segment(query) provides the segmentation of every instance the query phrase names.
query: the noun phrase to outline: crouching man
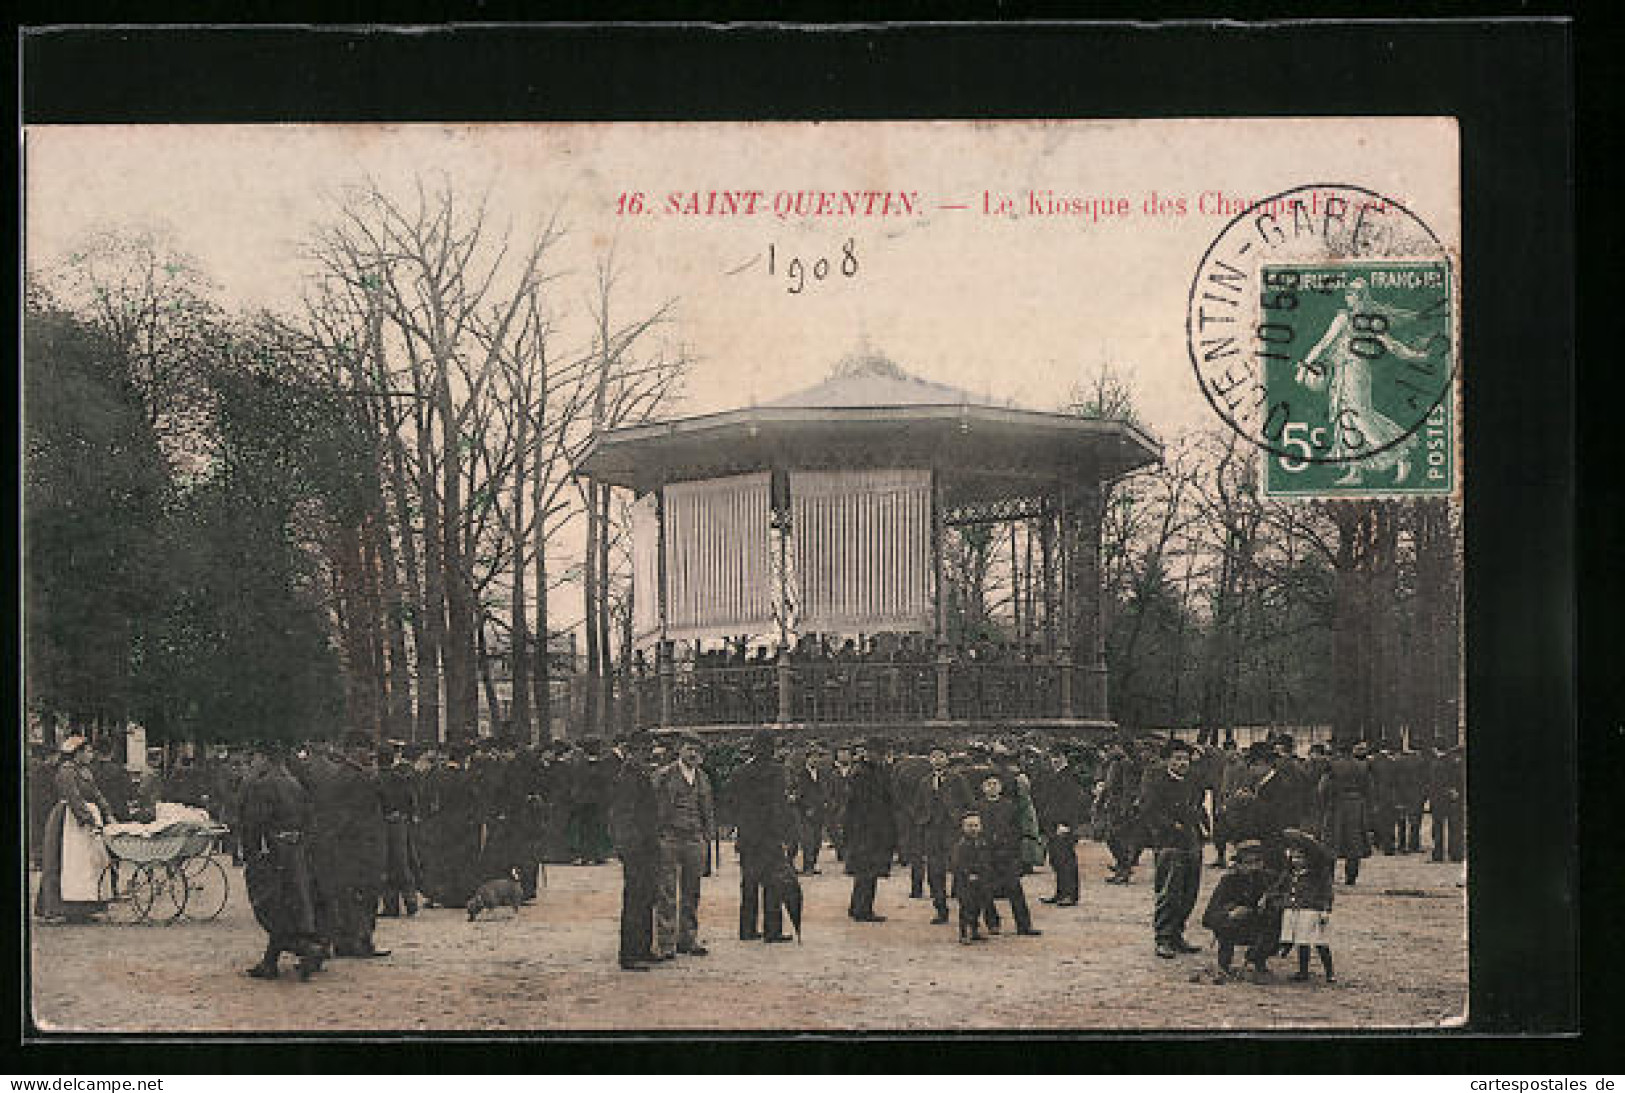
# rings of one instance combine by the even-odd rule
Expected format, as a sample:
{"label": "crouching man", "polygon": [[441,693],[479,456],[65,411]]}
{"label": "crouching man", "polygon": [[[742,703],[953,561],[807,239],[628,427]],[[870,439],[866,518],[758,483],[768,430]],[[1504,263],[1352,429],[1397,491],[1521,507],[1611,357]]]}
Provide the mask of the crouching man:
{"label": "crouching man", "polygon": [[1243,947],[1250,975],[1257,981],[1268,977],[1267,960],[1278,941],[1279,921],[1268,900],[1275,878],[1266,867],[1263,845],[1255,840],[1247,840],[1235,847],[1233,863],[1219,881],[1209,900],[1201,923],[1213,933],[1217,947],[1217,970],[1215,981],[1225,981],[1236,976],[1231,964],[1236,948]]}

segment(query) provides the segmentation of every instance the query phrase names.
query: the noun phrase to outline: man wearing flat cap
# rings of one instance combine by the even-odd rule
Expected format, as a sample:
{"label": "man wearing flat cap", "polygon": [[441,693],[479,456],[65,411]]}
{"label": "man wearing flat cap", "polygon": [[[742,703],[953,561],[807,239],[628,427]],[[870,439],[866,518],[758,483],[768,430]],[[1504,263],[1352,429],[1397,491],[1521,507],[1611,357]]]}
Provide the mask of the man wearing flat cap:
{"label": "man wearing flat cap", "polygon": [[1141,820],[1148,844],[1155,848],[1153,924],[1156,956],[1167,958],[1199,950],[1184,938],[1185,925],[1196,901],[1200,885],[1202,833],[1199,800],[1200,789],[1189,776],[1191,753],[1190,745],[1176,739],[1167,745],[1164,762],[1148,767],[1141,789]]}
{"label": "man wearing flat cap", "polygon": [[741,868],[739,936],[741,940],[761,939],[770,943],[790,940],[783,927],[782,893],[773,878],[784,867],[796,839],[796,821],[789,804],[783,766],[775,760],[775,741],[771,733],[761,731],[751,738],[747,762],[732,773],[727,782],[726,791],[737,826],[736,846]]}
{"label": "man wearing flat cap", "polygon": [[1234,973],[1232,965],[1234,951],[1238,947],[1245,949],[1245,960],[1255,979],[1262,980],[1267,973],[1267,961],[1275,947],[1279,933],[1279,913],[1270,907],[1268,899],[1277,877],[1266,867],[1265,847],[1258,840],[1245,839],[1234,847],[1234,865],[1221,877],[1210,898],[1201,922],[1213,933],[1217,948],[1217,973],[1219,978],[1228,980]]}
{"label": "man wearing flat cap", "polygon": [[658,893],[655,918],[657,951],[662,960],[674,959],[678,953],[703,957],[708,951],[697,938],[701,874],[705,864],[706,846],[715,831],[714,799],[710,779],[701,767],[702,745],[697,735],[685,735],[679,743],[677,761],[662,769],[655,777],[659,850]]}

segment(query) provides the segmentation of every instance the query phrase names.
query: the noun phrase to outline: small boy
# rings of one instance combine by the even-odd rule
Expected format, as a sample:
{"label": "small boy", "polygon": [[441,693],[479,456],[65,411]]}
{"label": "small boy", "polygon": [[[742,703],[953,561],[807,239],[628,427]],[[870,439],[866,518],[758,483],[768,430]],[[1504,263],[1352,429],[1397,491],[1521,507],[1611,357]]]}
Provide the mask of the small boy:
{"label": "small boy", "polygon": [[1254,982],[1268,978],[1267,960],[1275,943],[1276,926],[1266,901],[1275,878],[1265,867],[1263,844],[1255,840],[1245,840],[1234,848],[1232,865],[1220,879],[1211,896],[1201,922],[1213,933],[1217,944],[1217,965],[1216,982],[1224,982],[1236,977],[1232,965],[1235,948],[1239,945],[1246,948],[1245,959]]}
{"label": "small boy", "polygon": [[990,847],[983,835],[981,815],[970,811],[961,818],[961,835],[954,848],[951,859],[954,891],[959,904],[959,940],[962,945],[986,940],[980,927],[990,905],[992,860]]}
{"label": "small boy", "polygon": [[1285,900],[1279,939],[1283,955],[1292,945],[1297,947],[1298,971],[1290,978],[1302,982],[1309,978],[1310,948],[1319,955],[1327,983],[1335,982],[1330,942],[1330,917],[1335,887],[1334,872],[1337,858],[1329,848],[1308,833],[1294,828],[1287,828],[1282,837],[1286,847],[1287,869],[1279,884]]}

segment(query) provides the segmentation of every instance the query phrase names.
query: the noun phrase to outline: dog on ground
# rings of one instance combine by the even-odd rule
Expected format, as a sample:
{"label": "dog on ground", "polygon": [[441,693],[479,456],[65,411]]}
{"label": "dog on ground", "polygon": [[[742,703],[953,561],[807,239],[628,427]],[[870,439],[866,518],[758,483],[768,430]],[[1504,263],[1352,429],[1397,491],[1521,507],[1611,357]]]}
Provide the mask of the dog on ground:
{"label": "dog on ground", "polygon": [[482,911],[506,906],[512,908],[514,917],[518,916],[523,900],[523,891],[517,875],[513,874],[508,877],[490,880],[480,885],[467,904],[468,920],[473,922]]}

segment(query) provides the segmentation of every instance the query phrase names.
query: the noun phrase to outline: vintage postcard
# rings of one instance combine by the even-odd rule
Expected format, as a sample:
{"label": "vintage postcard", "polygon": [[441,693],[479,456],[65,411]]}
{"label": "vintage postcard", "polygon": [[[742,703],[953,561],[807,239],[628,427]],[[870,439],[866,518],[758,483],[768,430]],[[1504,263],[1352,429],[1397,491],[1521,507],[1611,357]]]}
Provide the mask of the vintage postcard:
{"label": "vintage postcard", "polygon": [[1460,147],[1451,117],[1214,120],[424,125],[38,126],[25,129],[24,502],[30,1007],[38,1032],[175,1033],[1440,1029],[1465,1023],[1469,983],[1462,675],[1463,391]]}

